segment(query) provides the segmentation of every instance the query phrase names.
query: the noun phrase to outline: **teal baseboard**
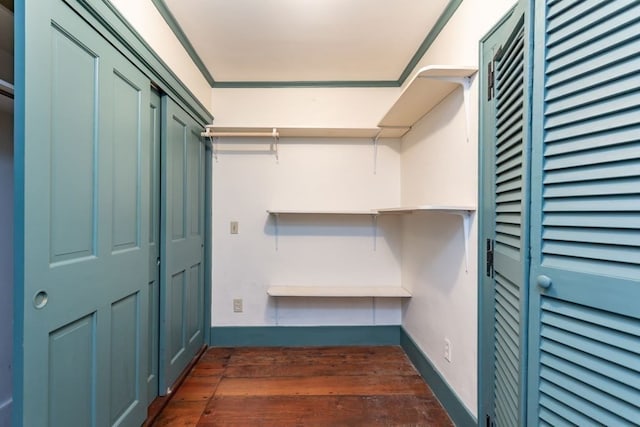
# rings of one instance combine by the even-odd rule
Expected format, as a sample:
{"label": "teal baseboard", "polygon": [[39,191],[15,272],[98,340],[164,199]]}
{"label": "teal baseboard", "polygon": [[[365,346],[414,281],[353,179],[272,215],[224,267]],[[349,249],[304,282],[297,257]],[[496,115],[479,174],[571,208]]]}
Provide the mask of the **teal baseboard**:
{"label": "teal baseboard", "polygon": [[427,356],[423,353],[410,336],[403,328],[400,328],[400,344],[403,349],[418,371],[446,410],[457,427],[478,426],[477,419],[473,416],[462,402],[454,391],[436,369]]}
{"label": "teal baseboard", "polygon": [[400,345],[400,326],[396,325],[386,326],[316,326],[311,327],[301,326],[227,327],[211,327],[210,345],[216,347],[237,347],[246,346],[253,347],[262,346],[266,347],[273,346],[320,346],[359,345]]}

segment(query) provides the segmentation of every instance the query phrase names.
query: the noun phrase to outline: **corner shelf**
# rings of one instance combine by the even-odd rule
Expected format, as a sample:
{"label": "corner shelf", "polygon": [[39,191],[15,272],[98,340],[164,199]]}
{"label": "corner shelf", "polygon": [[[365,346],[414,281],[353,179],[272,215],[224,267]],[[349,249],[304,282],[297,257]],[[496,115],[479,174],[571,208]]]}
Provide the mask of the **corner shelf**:
{"label": "corner shelf", "polygon": [[412,126],[430,111],[459,86],[463,87],[468,141],[469,127],[469,97],[468,93],[471,82],[471,77],[478,71],[476,66],[454,66],[432,65],[420,69],[414,78],[407,86],[385,116],[379,122],[378,127],[385,129],[405,130],[400,137],[410,130]]}
{"label": "corner shelf", "polygon": [[376,287],[372,286],[271,286],[267,291],[268,295],[274,297],[348,297],[399,298],[410,298],[412,293],[399,286],[380,286]]}

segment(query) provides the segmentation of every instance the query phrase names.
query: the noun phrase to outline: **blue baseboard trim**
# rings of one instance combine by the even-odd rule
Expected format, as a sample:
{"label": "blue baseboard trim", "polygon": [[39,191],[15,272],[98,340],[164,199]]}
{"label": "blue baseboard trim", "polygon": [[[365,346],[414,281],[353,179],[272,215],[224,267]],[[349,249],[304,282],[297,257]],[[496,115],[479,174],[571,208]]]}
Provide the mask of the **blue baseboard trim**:
{"label": "blue baseboard trim", "polygon": [[310,327],[302,326],[229,327],[211,327],[210,345],[214,347],[254,347],[289,346],[293,347],[306,346],[375,345],[400,345],[400,325],[390,325],[388,326],[317,326]]}
{"label": "blue baseboard trim", "polygon": [[478,427],[477,419],[469,411],[446,381],[436,369],[427,356],[423,353],[410,336],[403,328],[400,328],[400,344],[403,349],[418,371],[446,410],[457,427],[462,427],[471,426]]}

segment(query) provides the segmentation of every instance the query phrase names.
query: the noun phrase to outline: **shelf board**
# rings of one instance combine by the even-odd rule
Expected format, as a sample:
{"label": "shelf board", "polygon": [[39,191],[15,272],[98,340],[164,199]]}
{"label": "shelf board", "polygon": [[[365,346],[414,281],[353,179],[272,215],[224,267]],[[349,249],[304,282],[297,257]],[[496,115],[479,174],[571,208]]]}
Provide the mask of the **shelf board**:
{"label": "shelf board", "polygon": [[374,210],[291,210],[275,209],[271,209],[266,212],[272,215],[375,215],[378,213]]}
{"label": "shelf board", "polygon": [[476,210],[476,208],[470,205],[462,206],[434,205],[421,205],[419,206],[405,206],[389,208],[377,209],[377,212],[382,215],[385,214],[407,214],[432,212],[437,213],[445,213],[461,215],[462,214],[467,214]]}
{"label": "shelf board", "polygon": [[463,84],[463,79],[468,78],[477,72],[477,67],[469,66],[448,66],[435,65],[422,68],[403,91],[387,113],[377,125],[381,128],[403,128],[408,131],[412,126],[459,86]]}
{"label": "shelf board", "polygon": [[332,286],[328,287],[322,286],[271,286],[267,291],[268,295],[275,297],[374,297],[397,298],[408,298],[412,296],[407,290],[399,286],[385,286],[381,287],[365,286]]}
{"label": "shelf board", "polygon": [[[382,130],[376,127],[368,128],[331,128],[311,127],[230,127],[208,126],[206,128],[213,132],[238,133],[246,132],[267,133],[271,133],[274,128],[277,130],[280,138],[296,137],[301,138],[305,137],[314,138],[319,138],[323,137],[330,138],[375,138]],[[399,132],[394,129],[384,130],[385,135],[379,135],[382,137],[393,137]]]}

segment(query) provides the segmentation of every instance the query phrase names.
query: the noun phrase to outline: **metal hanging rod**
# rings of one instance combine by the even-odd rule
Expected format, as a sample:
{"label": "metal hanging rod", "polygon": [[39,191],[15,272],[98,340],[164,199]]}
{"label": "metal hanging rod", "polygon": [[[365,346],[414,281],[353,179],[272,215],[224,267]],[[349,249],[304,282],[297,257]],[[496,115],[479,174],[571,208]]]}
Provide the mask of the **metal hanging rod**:
{"label": "metal hanging rod", "polygon": [[209,138],[211,142],[213,155],[216,161],[218,160],[218,150],[217,146],[220,137],[260,137],[273,138],[270,149],[275,153],[276,161],[279,161],[278,145],[279,139],[279,131],[274,127],[271,132],[259,132],[239,131],[235,132],[229,131],[212,131],[213,125],[207,125],[204,132],[200,133],[202,137]]}
{"label": "metal hanging rod", "polygon": [[275,128],[270,132],[228,132],[212,131],[208,129],[204,132],[201,133],[201,136],[206,137],[258,137],[279,138],[279,132]]}

